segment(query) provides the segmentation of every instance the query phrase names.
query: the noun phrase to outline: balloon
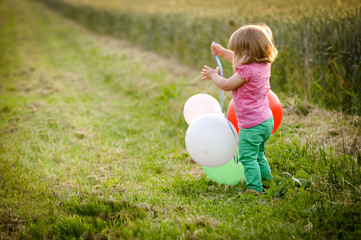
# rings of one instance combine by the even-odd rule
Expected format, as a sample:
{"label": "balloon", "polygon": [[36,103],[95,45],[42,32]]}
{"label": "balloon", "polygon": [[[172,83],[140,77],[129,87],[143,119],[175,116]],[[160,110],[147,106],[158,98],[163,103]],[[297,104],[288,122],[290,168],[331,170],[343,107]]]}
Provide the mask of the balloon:
{"label": "balloon", "polygon": [[267,96],[269,100],[269,104],[273,115],[274,123],[274,127],[272,133],[272,134],[277,130],[281,123],[283,115],[282,105],[276,94],[272,91],[270,90],[267,95]]}
{"label": "balloon", "polygon": [[246,181],[246,179],[244,173],[244,169],[242,163],[236,163],[233,158],[225,164],[218,167],[208,167],[202,166],[203,169],[209,178],[210,178],[214,181],[220,184],[235,185],[240,181]]}
{"label": "balloon", "polygon": [[191,158],[202,166],[211,167],[215,167],[220,166],[228,162],[235,154],[238,146],[238,136],[234,127],[228,121],[225,116],[218,114],[205,114],[193,121],[188,128],[186,133],[185,140],[186,148]]}
{"label": "balloon", "polygon": [[[277,130],[281,123],[283,115],[282,105],[276,94],[272,91],[270,90],[267,95],[269,101],[269,105],[273,115],[274,123],[274,127],[272,133],[272,134]],[[238,124],[238,120],[237,120],[234,108],[234,103],[233,99],[232,99],[228,107],[227,113],[227,117],[231,123],[232,123],[235,127],[238,133],[239,131]]]}
{"label": "balloon", "polygon": [[238,134],[239,132],[238,121],[236,116],[234,107],[234,103],[233,98],[229,104],[227,112],[227,117],[231,123],[232,123],[235,128]]}
{"label": "balloon", "polygon": [[220,105],[218,101],[213,97],[207,94],[196,94],[188,99],[185,104],[184,107],[183,112],[185,120],[188,124],[189,125],[196,119],[200,116],[204,114],[211,113],[217,113],[222,114]]}

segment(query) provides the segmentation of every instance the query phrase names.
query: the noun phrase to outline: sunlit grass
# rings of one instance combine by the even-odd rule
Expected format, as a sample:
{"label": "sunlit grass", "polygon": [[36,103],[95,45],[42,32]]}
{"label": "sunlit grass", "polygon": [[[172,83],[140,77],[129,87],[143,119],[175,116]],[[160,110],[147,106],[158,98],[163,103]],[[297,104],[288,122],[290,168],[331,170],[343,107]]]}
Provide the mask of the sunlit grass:
{"label": "sunlit grass", "polygon": [[235,20],[239,18],[244,18],[263,17],[267,16],[273,18],[280,14],[293,15],[296,19],[301,12],[307,12],[311,9],[317,9],[334,13],[342,9],[353,9],[361,3],[358,0],[338,1],[323,0],[319,1],[306,0],[301,2],[294,0],[289,1],[283,0],[257,0],[253,1],[223,0],[211,0],[206,2],[194,0],[172,0],[168,1],[160,0],[149,1],[143,0],[130,1],[120,0],[110,0],[105,3],[101,1],[93,0],[62,0],[65,2],[72,4],[84,6],[92,6],[100,9],[128,11],[137,13],[158,14],[187,14],[188,17],[226,17],[231,20]]}
{"label": "sunlit grass", "polygon": [[[135,1],[125,4],[121,1],[104,2],[87,0],[82,1],[40,0],[64,15],[79,22],[90,29],[124,39],[136,44],[147,50],[152,50],[167,57],[174,57],[189,65],[199,69],[205,64],[213,64],[213,59],[209,52],[209,46],[212,40],[227,46],[228,39],[232,32],[240,26],[253,23],[264,23],[270,26],[273,31],[279,52],[278,60],[273,64],[272,88],[278,91],[283,91],[300,96],[304,99],[327,108],[341,110],[348,114],[360,114],[361,108],[361,89],[358,83],[361,76],[360,62],[358,59],[361,54],[360,41],[361,32],[360,11],[361,6],[359,1],[286,1],[282,0],[274,1],[246,1],[240,4],[236,1],[213,1],[205,3],[197,1],[153,1],[146,3],[142,1]],[[231,68],[226,68],[226,75],[231,74]]]}
{"label": "sunlit grass", "polygon": [[275,178],[266,195],[257,196],[244,194],[244,183],[233,186],[220,185],[208,179],[200,166],[191,160],[184,146],[184,137],[187,127],[182,115],[183,105],[188,98],[196,93],[205,92],[219,98],[219,91],[209,83],[200,81],[199,71],[181,64],[173,59],[164,58],[111,38],[92,33],[58,16],[41,5],[23,0],[1,2],[0,57],[0,238],[45,239],[118,239],[218,239],[356,238],[360,236],[359,218],[360,214],[360,119],[319,109],[302,101],[283,94],[278,94],[284,106],[285,116],[279,129],[271,138],[266,152]]}

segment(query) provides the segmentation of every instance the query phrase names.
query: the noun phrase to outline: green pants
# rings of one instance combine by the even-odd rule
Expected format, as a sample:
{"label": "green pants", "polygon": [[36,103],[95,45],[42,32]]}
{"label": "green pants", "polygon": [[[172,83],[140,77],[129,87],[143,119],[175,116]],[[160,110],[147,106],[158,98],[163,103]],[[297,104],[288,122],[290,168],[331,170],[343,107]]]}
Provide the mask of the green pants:
{"label": "green pants", "polygon": [[271,118],[258,125],[251,128],[245,129],[239,129],[239,161],[242,162],[244,169],[246,180],[247,189],[253,189],[260,192],[263,190],[262,179],[263,178],[271,180],[272,178],[270,167],[268,162],[264,154],[265,146],[266,143],[270,137],[273,129],[274,123],[273,118]]}

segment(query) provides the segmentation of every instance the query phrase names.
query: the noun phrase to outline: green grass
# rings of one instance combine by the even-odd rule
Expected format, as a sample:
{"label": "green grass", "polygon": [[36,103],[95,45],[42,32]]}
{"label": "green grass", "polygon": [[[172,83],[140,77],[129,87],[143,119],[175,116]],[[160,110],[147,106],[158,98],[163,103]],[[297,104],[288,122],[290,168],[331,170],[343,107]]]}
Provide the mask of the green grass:
{"label": "green grass", "polygon": [[[361,236],[361,218],[360,119],[335,112],[326,112],[279,94],[285,109],[284,122],[268,143],[267,155],[276,180],[270,184],[268,193],[257,197],[245,194],[243,183],[233,186],[224,186],[207,179],[201,167],[190,159],[183,141],[188,126],[183,119],[183,105],[190,96],[203,91],[218,98],[219,91],[208,82],[201,82],[198,70],[187,67],[172,59],[166,59],[149,52],[142,51],[129,44],[90,32],[50,11],[38,3],[22,0],[1,0],[0,5],[0,226],[0,238],[7,239],[194,239],[316,239],[354,239]],[[294,113],[309,111],[307,116]]]}
{"label": "green grass", "polygon": [[[118,0],[103,1],[91,0],[38,0],[63,15],[78,22],[91,30],[106,34],[132,42],[145,49],[154,51],[167,57],[175,57],[190,66],[200,69],[205,64],[214,64],[214,59],[209,53],[209,46],[213,40],[226,46],[230,36],[236,29],[245,24],[264,23],[270,26],[273,31],[275,40],[279,53],[277,60],[273,65],[273,88],[293,95],[302,96],[305,100],[333,110],[339,110],[349,114],[361,114],[361,88],[359,82],[361,78],[361,70],[359,58],[361,54],[360,40],[361,36],[361,2],[356,0],[339,1],[329,0],[316,1],[262,0],[246,1],[241,4],[234,0],[219,1],[215,0],[205,2],[196,0],[168,1],[159,0],[145,2],[141,0],[130,1]],[[225,75],[231,75],[231,68],[225,68]]]}
{"label": "green grass", "polygon": [[260,17],[266,16],[272,18],[280,17],[276,15],[292,15],[296,18],[302,17],[301,12],[308,12],[312,9],[316,9],[334,14],[342,8],[347,9],[354,8],[360,4],[357,0],[334,1],[326,0],[321,0],[317,1],[307,0],[300,2],[296,0],[255,0],[251,2],[240,2],[236,0],[209,0],[206,4],[202,1],[198,0],[183,0],[173,1],[155,0],[151,2],[144,0],[136,0],[131,2],[124,0],[108,0],[106,5],[104,2],[93,0],[60,0],[63,2],[81,6],[91,6],[99,9],[114,10],[123,10],[135,13],[152,14],[177,14],[188,15],[189,18],[222,16],[232,19],[247,17],[252,18],[253,16]]}

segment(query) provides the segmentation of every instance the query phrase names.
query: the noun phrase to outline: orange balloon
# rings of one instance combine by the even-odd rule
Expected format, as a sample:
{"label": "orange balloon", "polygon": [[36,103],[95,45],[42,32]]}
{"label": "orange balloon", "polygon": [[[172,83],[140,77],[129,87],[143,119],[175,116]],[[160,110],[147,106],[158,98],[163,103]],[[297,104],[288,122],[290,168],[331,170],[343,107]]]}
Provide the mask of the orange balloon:
{"label": "orange balloon", "polygon": [[[277,130],[281,123],[283,115],[283,112],[281,103],[277,96],[274,92],[270,90],[267,95],[269,101],[269,105],[273,115],[274,123],[272,134]],[[238,124],[238,120],[237,120],[234,108],[234,103],[233,99],[232,99],[228,107],[227,113],[227,117],[232,124],[233,124],[237,131],[237,134],[239,131]]]}
{"label": "orange balloon", "polygon": [[237,131],[238,134],[239,132],[238,122],[235,112],[234,107],[234,103],[233,98],[229,104],[227,112],[227,117],[228,119],[233,125]]}
{"label": "orange balloon", "polygon": [[282,121],[283,113],[282,105],[276,94],[272,91],[270,90],[267,95],[269,101],[269,105],[271,109],[273,115],[274,123],[274,127],[272,133],[272,134],[277,130],[280,125]]}

